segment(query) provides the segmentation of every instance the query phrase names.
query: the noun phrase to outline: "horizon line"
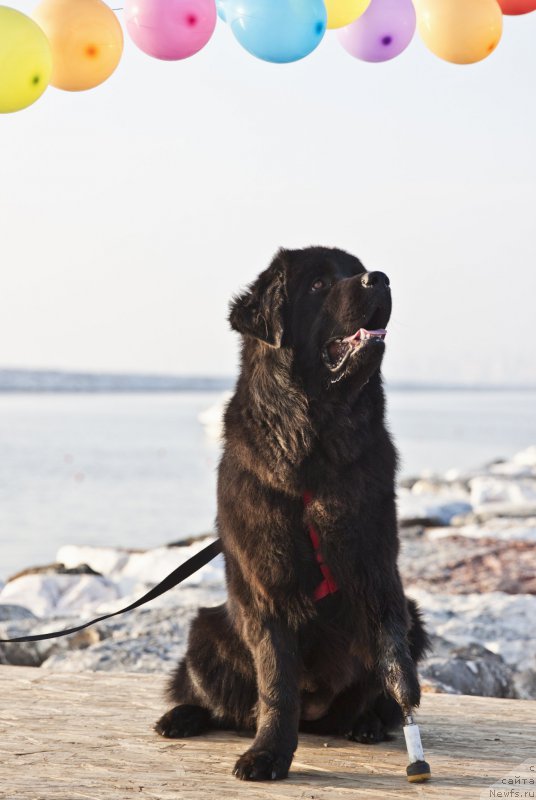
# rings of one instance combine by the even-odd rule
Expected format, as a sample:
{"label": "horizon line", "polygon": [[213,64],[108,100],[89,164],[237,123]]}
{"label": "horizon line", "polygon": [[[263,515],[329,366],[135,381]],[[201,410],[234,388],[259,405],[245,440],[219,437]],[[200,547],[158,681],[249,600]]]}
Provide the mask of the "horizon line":
{"label": "horizon line", "polygon": [[[207,374],[130,372],[50,368],[0,367],[0,393],[31,392],[81,392],[116,391],[123,392],[134,391],[161,392],[166,391],[203,390],[215,391],[233,387],[236,381],[236,376],[230,375]],[[450,383],[405,379],[385,380],[387,388],[392,390],[465,391],[536,391],[536,384],[522,383],[501,383],[480,381],[475,383],[459,381]],[[84,382],[82,386],[73,384],[75,380]]]}

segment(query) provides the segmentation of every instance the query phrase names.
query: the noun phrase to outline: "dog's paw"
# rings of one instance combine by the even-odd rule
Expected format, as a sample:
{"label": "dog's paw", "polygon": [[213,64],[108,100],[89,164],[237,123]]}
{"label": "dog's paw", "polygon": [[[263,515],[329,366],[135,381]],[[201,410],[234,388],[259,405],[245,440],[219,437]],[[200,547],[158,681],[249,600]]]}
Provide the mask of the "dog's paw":
{"label": "dog's paw", "polygon": [[155,731],[166,738],[185,738],[199,735],[208,730],[211,726],[211,715],[209,710],[196,705],[179,705],[172,709],[161,717],[155,724]]}
{"label": "dog's paw", "polygon": [[391,739],[380,718],[374,712],[369,712],[358,717],[352,729],[346,736],[349,740],[364,744],[377,744],[383,741],[387,741]]}
{"label": "dog's paw", "polygon": [[262,781],[277,780],[286,778],[289,770],[292,759],[292,755],[277,753],[267,750],[258,750],[250,749],[239,758],[232,773],[240,780]]}

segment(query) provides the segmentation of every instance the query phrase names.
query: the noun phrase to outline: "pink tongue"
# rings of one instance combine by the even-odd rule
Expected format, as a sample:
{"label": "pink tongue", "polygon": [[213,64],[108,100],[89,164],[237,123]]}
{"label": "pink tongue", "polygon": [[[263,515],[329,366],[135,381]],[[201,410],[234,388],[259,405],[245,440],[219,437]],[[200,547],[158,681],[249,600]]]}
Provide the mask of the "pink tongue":
{"label": "pink tongue", "polygon": [[367,335],[376,337],[384,339],[387,334],[387,330],[383,329],[372,330],[368,330],[364,328],[360,328],[355,334],[345,338],[343,341],[351,341],[364,339]]}

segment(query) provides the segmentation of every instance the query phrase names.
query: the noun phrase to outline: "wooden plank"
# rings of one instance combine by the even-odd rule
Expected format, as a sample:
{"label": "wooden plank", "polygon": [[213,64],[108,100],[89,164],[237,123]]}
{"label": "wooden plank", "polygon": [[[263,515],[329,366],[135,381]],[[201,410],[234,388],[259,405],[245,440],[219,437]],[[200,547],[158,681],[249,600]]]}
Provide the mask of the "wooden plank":
{"label": "wooden plank", "polygon": [[330,800],[337,798],[479,798],[482,790],[529,758],[536,764],[535,704],[526,701],[425,694],[419,717],[425,752],[433,773],[433,781],[423,785],[409,785],[405,778],[406,754],[401,732],[394,741],[377,746],[364,746],[338,739],[302,735],[289,780],[267,784],[238,782],[231,774],[236,757],[249,746],[248,738],[229,733],[215,733],[195,739],[171,741],[160,738],[152,730],[153,721],[167,708],[163,698],[163,676],[109,673],[55,674],[45,670],[20,667],[0,667],[1,703],[0,720],[0,797],[10,800],[123,800],[132,797],[184,800],[219,798]]}

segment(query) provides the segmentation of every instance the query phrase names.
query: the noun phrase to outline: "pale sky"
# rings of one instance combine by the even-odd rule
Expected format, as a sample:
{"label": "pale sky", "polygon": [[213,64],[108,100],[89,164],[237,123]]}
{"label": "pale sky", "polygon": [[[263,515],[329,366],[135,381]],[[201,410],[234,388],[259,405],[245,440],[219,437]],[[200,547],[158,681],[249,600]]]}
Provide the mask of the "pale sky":
{"label": "pale sky", "polygon": [[[126,38],[124,59],[111,79],[94,91],[72,94],[51,89],[27,111],[0,117],[1,170],[0,197],[0,366],[159,373],[232,375],[236,370],[237,342],[226,323],[228,298],[266,266],[276,248],[321,244],[345,248],[359,256],[368,268],[387,271],[393,285],[394,307],[384,371],[391,380],[459,382],[536,383],[533,332],[536,296],[536,13],[522,17],[505,19],[504,39],[493,56],[476,66],[456,67],[431,56],[417,37],[404,55],[386,64],[367,65],[348,56],[330,32],[313,55],[293,65],[268,65],[242,51],[222,22],[205,50],[185,62],[159,62],[144,55]],[[13,4],[26,11],[35,4],[21,1]]]}

